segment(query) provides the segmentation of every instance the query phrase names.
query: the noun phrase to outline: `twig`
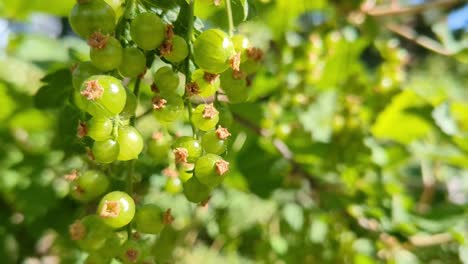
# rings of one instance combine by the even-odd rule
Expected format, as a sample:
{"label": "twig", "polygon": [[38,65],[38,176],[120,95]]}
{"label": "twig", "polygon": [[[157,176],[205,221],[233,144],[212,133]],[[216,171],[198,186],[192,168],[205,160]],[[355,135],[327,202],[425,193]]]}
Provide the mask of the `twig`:
{"label": "twig", "polygon": [[425,247],[437,245],[442,244],[444,244],[452,241],[453,239],[452,235],[449,233],[438,233],[440,234],[428,235],[414,235],[410,237],[409,236],[409,240],[413,246],[420,247]]}
{"label": "twig", "polygon": [[393,5],[389,7],[377,7],[369,9],[363,8],[362,11],[370,16],[379,17],[391,16],[416,14],[427,11],[427,10],[437,8],[448,8],[462,2],[462,0],[435,0],[437,1],[432,1],[424,3],[419,5],[409,6],[403,6]]}
{"label": "twig", "polygon": [[439,54],[443,55],[448,56],[452,55],[452,53],[444,48],[440,43],[428,37],[419,35],[418,33],[408,26],[395,24],[396,23],[386,24],[386,28],[398,35],[411,41],[420,46]]}

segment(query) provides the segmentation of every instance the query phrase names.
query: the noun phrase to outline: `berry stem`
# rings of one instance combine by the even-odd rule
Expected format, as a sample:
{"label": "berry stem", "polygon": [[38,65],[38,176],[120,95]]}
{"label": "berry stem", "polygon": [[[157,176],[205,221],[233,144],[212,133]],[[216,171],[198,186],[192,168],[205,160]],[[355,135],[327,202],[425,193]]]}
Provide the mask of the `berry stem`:
{"label": "berry stem", "polygon": [[[184,73],[185,77],[185,83],[186,85],[190,83],[191,81],[190,61],[191,53],[193,28],[194,20],[194,10],[195,0],[191,0],[189,4],[189,16],[187,20],[187,32],[185,36],[185,39],[189,47],[189,53],[185,61]],[[192,104],[190,98],[190,96],[186,94],[186,102],[188,110],[189,120],[192,129],[193,137],[197,139],[197,136],[196,129],[194,125],[191,121],[192,115]]]}
{"label": "berry stem", "polygon": [[[139,99],[140,86],[142,77],[138,76],[135,81],[134,88],[133,92],[136,98],[137,103],[138,105]],[[132,126],[135,125],[136,118],[136,114],[135,112],[132,118],[131,117],[130,123]]]}
{"label": "berry stem", "polygon": [[233,34],[234,29],[234,25],[232,11],[231,4],[231,0],[225,0],[226,7],[226,11],[228,19],[229,29],[229,36],[232,36]]}
{"label": "berry stem", "polygon": [[[133,194],[133,182],[135,166],[135,159],[134,159],[128,162],[128,172],[126,182],[126,191],[128,195],[132,196]],[[132,227],[130,222],[127,226],[127,232],[129,238],[132,234]]]}

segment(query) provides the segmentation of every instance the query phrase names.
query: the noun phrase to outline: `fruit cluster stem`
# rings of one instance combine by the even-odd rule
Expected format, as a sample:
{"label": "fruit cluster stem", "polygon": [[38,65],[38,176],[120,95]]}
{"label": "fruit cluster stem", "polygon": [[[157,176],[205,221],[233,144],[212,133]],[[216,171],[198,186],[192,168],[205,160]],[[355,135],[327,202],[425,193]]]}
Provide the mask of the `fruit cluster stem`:
{"label": "fruit cluster stem", "polygon": [[230,36],[232,36],[234,31],[234,25],[232,11],[231,4],[231,0],[225,0],[226,7],[226,11],[228,19],[229,33]]}
{"label": "fruit cluster stem", "polygon": [[[192,43],[192,39],[194,19],[194,10],[195,0],[191,0],[189,4],[189,15],[187,19],[187,32],[185,36],[185,39],[189,47],[189,53],[185,61],[185,67],[184,71],[185,79],[185,86],[191,82],[190,60],[192,51],[191,52]],[[191,100],[189,96],[186,96],[187,107],[188,109],[189,120],[191,120],[192,114],[192,105]],[[197,136],[196,129],[193,123],[191,122],[190,122],[192,130],[193,136],[195,139]]]}

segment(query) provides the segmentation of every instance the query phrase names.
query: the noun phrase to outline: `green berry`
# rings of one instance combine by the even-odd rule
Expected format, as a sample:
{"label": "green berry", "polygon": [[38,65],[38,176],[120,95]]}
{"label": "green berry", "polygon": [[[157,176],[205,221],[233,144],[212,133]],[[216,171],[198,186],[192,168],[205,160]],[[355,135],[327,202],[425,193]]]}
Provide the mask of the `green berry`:
{"label": "green berry", "polygon": [[171,69],[171,67],[165,66],[160,68],[155,72],[154,77],[154,82],[160,93],[165,94],[171,94],[175,93],[177,88],[178,88],[180,80],[178,74]]}
{"label": "green berry", "polygon": [[92,152],[94,157],[97,162],[107,164],[107,163],[111,163],[116,160],[119,154],[119,149],[120,151],[119,145],[115,140],[111,139],[106,139],[108,140],[99,141],[95,141],[92,148]]}
{"label": "green berry", "polygon": [[118,133],[117,141],[120,147],[119,153],[117,159],[120,160],[126,160],[137,159],[139,155],[143,149],[144,144],[143,139],[139,131],[135,128],[131,126],[127,126],[119,128]]}
{"label": "green berry", "polygon": [[153,133],[152,139],[149,141],[148,146],[148,152],[151,157],[156,164],[163,164],[168,162],[168,156],[169,152],[171,149],[171,142],[167,135],[161,134],[163,133],[155,132],[157,133]]}
{"label": "green berry", "polygon": [[104,223],[113,228],[119,228],[124,226],[130,223],[134,217],[135,211],[135,204],[132,198],[127,194],[123,192],[118,191],[114,191],[105,195],[100,202],[96,213],[100,216]]}
{"label": "green berry", "polygon": [[206,154],[198,159],[195,164],[195,170],[194,174],[197,179],[202,183],[206,185],[211,188],[213,188],[220,184],[223,180],[225,176],[229,169],[229,163],[223,160],[220,156],[213,154]]}
{"label": "green berry", "polygon": [[193,50],[193,54],[195,62],[199,67],[205,71],[210,73],[217,74],[224,72],[229,66],[230,60],[235,53],[234,47],[232,42],[227,34],[222,31],[218,29],[210,29],[205,31],[199,35],[194,44]]}
{"label": "green berry", "polygon": [[162,20],[154,13],[146,12],[137,15],[133,20],[131,24],[130,31],[133,40],[141,49],[146,50],[152,50],[157,48],[161,45],[165,38],[166,28]]}
{"label": "green berry", "polygon": [[88,121],[87,128],[88,126],[87,136],[91,137],[93,140],[98,141],[102,141],[108,139],[111,135],[113,128],[113,122],[112,120],[105,117],[99,116],[97,116],[92,118]]}
{"label": "green berry", "polygon": [[156,96],[153,100],[154,116],[155,114],[156,119],[160,121],[160,122],[169,123],[173,122],[178,119],[182,117],[184,112],[185,106],[184,108],[184,103],[181,97],[176,94],[161,94],[160,96]]}
{"label": "green berry", "polygon": [[128,47],[123,50],[122,61],[118,68],[121,75],[127,77],[136,77],[144,72],[146,67],[146,60],[145,56],[138,48],[132,47]]}
{"label": "green berry", "polygon": [[111,76],[103,75],[94,75],[83,82],[80,92],[82,97],[85,99],[87,112],[94,116],[98,115],[108,117],[114,116],[120,113],[124,108],[126,101],[126,92],[120,80]]}
{"label": "green berry", "polygon": [[203,184],[195,177],[191,177],[188,181],[183,184],[183,192],[186,198],[191,202],[196,203],[200,203],[207,200],[209,198],[211,191],[211,189],[207,186]]}
{"label": "green berry", "polygon": [[170,42],[168,42],[170,46],[170,50],[166,51],[162,50],[163,54],[163,57],[170,62],[174,63],[178,63],[184,60],[188,55],[188,46],[185,40],[181,37],[177,35],[174,35]]}
{"label": "green berry", "polygon": [[88,170],[83,173],[73,180],[71,184],[71,195],[75,200],[82,201],[89,201],[94,199],[98,197],[104,193],[108,188],[110,184],[108,179],[106,175],[99,171],[92,170]]}
{"label": "green berry", "polygon": [[238,34],[233,36],[232,35],[231,39],[233,43],[235,51],[239,53],[241,53],[241,62],[243,62],[247,60],[247,47],[248,49],[250,45],[249,41],[246,36]]}
{"label": "green berry", "polygon": [[120,43],[117,39],[113,37],[103,36],[99,36],[99,32],[98,34],[94,34],[90,37],[98,39],[96,44],[91,44],[90,56],[92,64],[97,68],[102,71],[109,71],[115,69],[120,65],[122,61],[123,51],[122,47]]}
{"label": "green berry", "polygon": [[181,192],[182,190],[182,184],[181,180],[177,177],[167,177],[167,179],[165,185],[165,191],[172,194],[176,194]]}
{"label": "green berry", "polygon": [[205,152],[220,155],[224,153],[226,151],[227,147],[227,137],[231,134],[224,128],[220,128],[216,130],[209,131],[203,135],[202,140],[202,146]]}
{"label": "green berry", "polygon": [[107,3],[102,0],[91,0],[89,1],[82,1],[85,3],[76,3],[72,9],[70,13],[69,18],[70,24],[75,33],[84,38],[88,38],[92,34],[95,32],[110,33],[114,31],[116,19],[114,10]]}
{"label": "green berry", "polygon": [[248,96],[247,80],[240,72],[238,76],[232,69],[228,69],[228,70],[221,74],[221,86],[226,95],[231,103],[241,103],[246,101]]}
{"label": "green berry", "polygon": [[91,76],[100,74],[102,71],[97,68],[93,65],[91,61],[85,61],[87,62],[82,62],[77,65],[73,70],[72,75],[72,83],[74,88],[79,90],[82,84],[85,80]]}
{"label": "green berry", "polygon": [[200,104],[193,110],[191,120],[194,125],[194,126],[203,131],[208,131],[214,128],[216,128],[215,127],[219,120],[219,113],[214,107],[212,104]]}
{"label": "green berry", "polygon": [[176,140],[173,147],[176,158],[176,162],[180,163],[193,162],[199,157],[200,157],[202,153],[202,149],[201,145],[199,141],[191,137],[188,136],[184,136],[177,139]]}
{"label": "green berry", "polygon": [[206,98],[214,95],[220,86],[220,79],[218,75],[214,74],[207,73],[200,69],[198,69],[193,72],[191,77],[192,81],[192,82],[196,83],[197,86],[199,91],[198,95],[204,98]]}
{"label": "green berry", "polygon": [[124,108],[120,114],[120,116],[124,118],[125,119],[135,116],[136,110],[138,105],[138,101],[134,93],[133,92],[126,88],[125,90],[126,92],[126,98],[127,96],[126,102]]}
{"label": "green berry", "polygon": [[107,239],[112,234],[112,230],[96,215],[89,215],[80,220],[75,221],[74,223],[70,225],[69,230],[70,236],[72,240],[76,241],[79,247],[83,250],[91,252],[96,251],[100,249],[104,246]]}
{"label": "green berry", "polygon": [[164,212],[159,206],[152,204],[147,204],[137,208],[134,221],[136,230],[142,233],[152,234],[156,234],[160,233],[164,226]]}
{"label": "green berry", "polygon": [[130,264],[141,263],[141,261],[143,257],[143,249],[141,244],[133,240],[127,240],[122,246],[120,254],[120,258],[123,262],[123,264]]}

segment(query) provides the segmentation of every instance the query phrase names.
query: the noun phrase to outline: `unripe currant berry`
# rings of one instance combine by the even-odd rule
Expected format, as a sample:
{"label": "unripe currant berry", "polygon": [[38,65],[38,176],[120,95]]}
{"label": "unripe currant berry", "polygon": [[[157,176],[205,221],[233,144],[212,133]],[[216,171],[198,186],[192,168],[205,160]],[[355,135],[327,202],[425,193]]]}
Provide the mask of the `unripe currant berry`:
{"label": "unripe currant berry", "polygon": [[164,123],[169,123],[173,122],[183,116],[184,110],[184,103],[181,97],[176,94],[173,93],[169,94],[162,94],[157,96],[153,98],[152,102],[153,104],[154,114],[157,120]]}
{"label": "unripe currant berry", "polygon": [[137,45],[139,47],[144,50],[152,50],[158,48],[162,43],[164,41],[166,28],[162,20],[154,13],[147,12],[139,14],[135,17],[131,23],[130,32],[133,40]]}
{"label": "unripe currant berry", "polygon": [[113,128],[113,121],[110,119],[105,117],[99,116],[98,116],[91,118],[87,123],[87,136],[91,137],[93,140],[98,141],[102,141],[107,139],[110,138]]}
{"label": "unripe currant berry", "polygon": [[208,187],[213,188],[220,184],[223,180],[225,176],[229,169],[229,163],[224,160],[219,156],[214,154],[206,154],[198,159],[195,164],[195,170],[194,174],[197,179],[203,184],[207,185]]}
{"label": "unripe currant berry", "polygon": [[128,239],[122,246],[120,254],[120,258],[123,262],[125,264],[131,264],[140,263],[143,258],[143,250],[142,246],[138,241]]}
{"label": "unripe currant berry", "polygon": [[231,135],[227,129],[222,127],[219,127],[218,129],[210,131],[204,134],[202,138],[202,146],[205,152],[219,155],[225,152],[227,148],[227,138]]}
{"label": "unripe currant berry", "polygon": [[165,191],[172,194],[180,193],[182,190],[182,183],[178,176],[178,171],[170,168],[166,168],[162,173],[166,176]]}
{"label": "unripe currant berry", "polygon": [[231,69],[227,69],[224,73],[221,74],[221,86],[226,95],[231,103],[241,103],[246,101],[248,96],[248,92],[247,81],[245,75],[241,72],[236,72]]}
{"label": "unripe currant berry", "polygon": [[191,202],[196,203],[200,203],[205,201],[209,199],[211,191],[211,189],[207,186],[201,183],[197,178],[198,177],[191,177],[188,181],[183,184],[183,192],[186,198]]}
{"label": "unripe currant berry", "polygon": [[114,162],[117,158],[119,154],[120,148],[118,143],[114,140],[110,138],[102,141],[95,141],[93,144],[92,151],[94,158],[95,161],[101,163],[105,164]]}
{"label": "unripe currant berry", "polygon": [[228,35],[222,31],[218,29],[210,29],[205,31],[199,35],[194,44],[193,50],[193,54],[195,62],[200,68],[209,73],[218,74],[226,70],[229,66],[230,60],[235,54],[234,46]]}
{"label": "unripe currant berry", "polygon": [[108,117],[114,116],[120,113],[124,108],[126,101],[126,93],[121,81],[111,76],[103,75],[95,75],[97,76],[92,76],[85,81],[83,83],[80,90],[81,95],[86,101],[86,105],[87,112],[94,116],[98,115]]}
{"label": "unripe currant berry", "polygon": [[196,107],[192,113],[192,115],[191,120],[194,125],[194,126],[203,131],[208,131],[214,128],[216,128],[215,127],[219,120],[219,113],[213,105],[214,104],[201,104]]}
{"label": "unripe currant berry", "polygon": [[200,69],[196,69],[192,74],[191,78],[193,83],[195,83],[198,89],[198,91],[197,95],[206,98],[214,95],[220,86],[220,80],[219,75],[215,74],[207,73]]}
{"label": "unripe currant berry", "polygon": [[127,194],[123,192],[118,191],[114,191],[105,195],[100,202],[96,213],[100,216],[104,223],[113,228],[119,228],[124,226],[131,222],[134,216],[135,212],[135,204],[132,198]]}
{"label": "unripe currant berry", "polygon": [[141,233],[154,234],[159,234],[164,227],[164,210],[158,206],[153,204],[145,204],[138,208],[137,208],[134,221],[136,230]]}
{"label": "unripe currant berry", "polygon": [[176,161],[176,163],[181,163],[194,162],[197,158],[201,156],[202,152],[202,148],[200,142],[192,137],[186,136],[182,136],[184,137],[179,137],[174,143],[173,147]]}
{"label": "unripe currant berry", "polygon": [[234,48],[236,52],[241,54],[240,58],[241,60],[241,62],[245,62],[247,59],[247,50],[250,46],[249,40],[248,40],[246,36],[238,34],[231,37],[232,43],[233,41]]}
{"label": "unripe currant berry", "polygon": [[185,40],[181,37],[177,35],[174,35],[171,40],[166,40],[161,48],[161,54],[164,58],[170,62],[174,63],[178,63],[184,60],[188,55],[188,46]]}
{"label": "unripe currant berry", "polygon": [[179,85],[180,79],[178,74],[172,70],[172,68],[168,66],[166,66],[159,68],[155,73],[153,77],[154,77],[154,83],[161,94],[174,94],[176,91]]}
{"label": "unripe currant berry", "polygon": [[128,119],[134,116],[135,116],[136,110],[138,105],[138,101],[137,98],[133,92],[126,88],[125,87],[126,95],[127,98],[126,101],[124,108],[120,114],[120,116],[124,119]]}
{"label": "unripe currant berry", "polygon": [[168,156],[169,152],[171,149],[171,141],[168,135],[166,135],[161,132],[154,132],[148,144],[148,154],[152,157],[154,162],[156,162],[156,164],[163,164],[168,162]]}
{"label": "unripe currant berry", "polygon": [[90,55],[91,61],[96,68],[103,71],[109,71],[115,69],[120,65],[122,61],[123,51],[122,47],[120,43],[116,38],[104,35],[98,32],[92,34],[88,40],[88,44],[91,46]]}
{"label": "unripe currant berry", "polygon": [[78,175],[71,183],[71,195],[75,200],[87,202],[96,198],[103,194],[108,188],[110,184],[108,179],[106,175],[99,171],[92,170],[88,170]]}
{"label": "unripe currant berry", "polygon": [[96,251],[102,248],[105,244],[107,238],[112,234],[112,230],[106,225],[103,222],[98,216],[93,215],[89,215],[80,220],[75,221],[74,223],[69,226],[69,230],[70,236],[72,240],[76,241],[80,248],[86,251]]}
{"label": "unripe currant berry", "polygon": [[84,38],[88,38],[92,33],[96,32],[109,33],[113,32],[115,25],[116,19],[114,10],[107,3],[102,0],[91,0],[87,1],[82,1],[75,4],[70,13],[69,18],[70,24],[75,33]]}
{"label": "unripe currant berry", "polygon": [[91,62],[92,61],[85,61],[87,62],[82,62],[77,65],[72,71],[72,83],[74,88],[78,90],[79,90],[82,84],[85,80],[91,76],[100,74],[102,71],[95,67]]}
{"label": "unripe currant berry", "polygon": [[117,159],[120,160],[126,160],[137,159],[139,155],[143,149],[144,145],[143,138],[139,131],[135,128],[131,126],[125,126],[119,128],[118,133],[117,140],[119,147],[119,153]]}
{"label": "unripe currant berry", "polygon": [[135,77],[141,74],[145,71],[146,65],[146,60],[145,56],[138,48],[132,47],[128,47],[123,50],[122,60],[118,68],[121,75],[127,77]]}

